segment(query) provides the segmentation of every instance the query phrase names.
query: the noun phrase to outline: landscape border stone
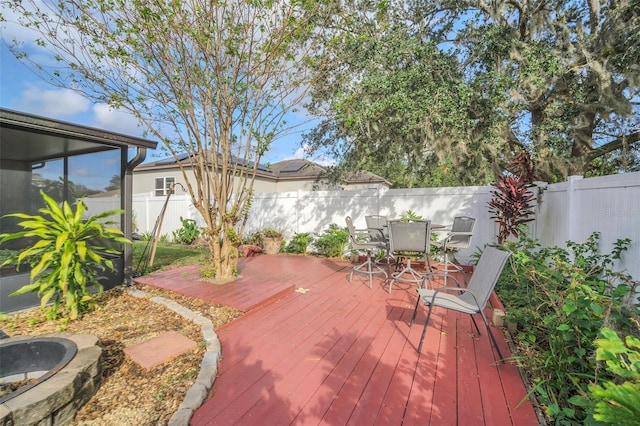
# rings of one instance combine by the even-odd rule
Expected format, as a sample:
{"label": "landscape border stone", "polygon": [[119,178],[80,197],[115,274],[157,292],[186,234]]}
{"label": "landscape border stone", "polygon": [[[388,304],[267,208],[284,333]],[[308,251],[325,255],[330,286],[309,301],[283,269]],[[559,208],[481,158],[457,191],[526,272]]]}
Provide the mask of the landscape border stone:
{"label": "landscape border stone", "polygon": [[201,362],[200,370],[195,382],[186,393],[184,400],[168,422],[168,426],[187,426],[194,413],[205,401],[209,391],[213,385],[217,375],[218,365],[221,355],[221,344],[211,321],[199,314],[183,306],[172,300],[162,297],[157,296],[149,297],[149,294],[141,290],[129,287],[127,290],[128,294],[137,298],[149,298],[150,301],[164,306],[185,318],[201,326],[202,333],[206,346],[206,351]]}

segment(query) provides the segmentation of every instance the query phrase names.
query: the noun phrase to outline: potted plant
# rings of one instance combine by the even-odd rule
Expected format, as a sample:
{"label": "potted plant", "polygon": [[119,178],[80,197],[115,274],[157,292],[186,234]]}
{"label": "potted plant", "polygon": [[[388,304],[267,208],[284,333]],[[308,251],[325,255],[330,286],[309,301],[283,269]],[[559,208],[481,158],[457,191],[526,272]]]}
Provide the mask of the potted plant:
{"label": "potted plant", "polygon": [[262,232],[262,239],[264,252],[267,254],[277,254],[280,250],[284,239],[281,231],[274,228],[265,228]]}

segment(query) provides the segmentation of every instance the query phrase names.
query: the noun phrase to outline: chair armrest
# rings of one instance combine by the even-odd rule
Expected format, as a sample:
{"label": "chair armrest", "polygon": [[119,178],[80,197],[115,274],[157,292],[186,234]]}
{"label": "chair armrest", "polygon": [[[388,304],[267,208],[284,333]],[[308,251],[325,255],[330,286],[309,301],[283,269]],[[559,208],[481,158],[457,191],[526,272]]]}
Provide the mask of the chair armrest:
{"label": "chair armrest", "polygon": [[473,232],[450,232],[440,241],[440,245],[441,243],[445,251],[447,247],[447,245],[453,237],[460,236],[469,236],[469,237],[473,236]]}
{"label": "chair armrest", "polygon": [[367,232],[372,233],[370,234],[375,234],[375,237],[384,240],[386,239],[382,228],[367,228]]}
{"label": "chair armrest", "polygon": [[446,235],[445,239],[449,239],[454,236],[472,236],[473,234],[473,232],[450,232]]}
{"label": "chair armrest", "polygon": [[471,291],[467,288],[459,287],[452,287],[446,286],[448,287],[441,287],[435,290],[431,298],[431,300],[430,304],[433,305],[439,293],[445,291],[455,291],[461,293],[466,293],[468,292],[472,296],[476,306],[480,309],[481,309],[478,302],[476,295]]}
{"label": "chair armrest", "polygon": [[388,248],[389,242],[388,238],[385,235],[382,229],[378,228],[368,228],[369,236],[369,238],[371,242],[375,242],[385,246],[387,248]]}
{"label": "chair armrest", "polygon": [[352,237],[357,240],[361,240],[370,241],[371,237],[371,235],[367,229],[354,229]]}

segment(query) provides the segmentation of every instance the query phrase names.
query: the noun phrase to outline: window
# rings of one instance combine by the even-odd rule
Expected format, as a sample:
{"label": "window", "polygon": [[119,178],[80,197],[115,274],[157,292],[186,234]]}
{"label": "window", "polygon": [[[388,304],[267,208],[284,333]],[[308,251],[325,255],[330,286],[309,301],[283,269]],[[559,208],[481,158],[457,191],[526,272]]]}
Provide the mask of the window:
{"label": "window", "polygon": [[165,196],[168,194],[171,187],[175,182],[175,177],[159,177],[155,179],[155,196]]}

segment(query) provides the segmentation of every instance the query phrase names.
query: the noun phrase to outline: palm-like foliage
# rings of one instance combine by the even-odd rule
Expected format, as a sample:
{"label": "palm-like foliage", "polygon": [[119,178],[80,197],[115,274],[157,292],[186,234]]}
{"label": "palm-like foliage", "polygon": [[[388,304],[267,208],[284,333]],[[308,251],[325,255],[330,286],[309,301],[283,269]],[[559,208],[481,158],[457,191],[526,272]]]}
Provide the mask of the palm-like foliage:
{"label": "palm-like foliage", "polygon": [[27,263],[31,266],[30,277],[31,283],[19,288],[12,296],[36,291],[41,297],[41,307],[44,311],[47,304],[53,302],[47,314],[52,318],[57,317],[62,304],[67,317],[75,320],[80,313],[92,309],[94,302],[90,289],[94,285],[100,294],[102,287],[97,281],[97,273],[108,268],[113,271],[113,262],[103,255],[120,253],[115,243],[129,243],[120,229],[109,227],[114,221],[102,221],[107,217],[123,213],[119,210],[110,210],[83,221],[87,206],[79,200],[75,212],[66,200],[61,207],[41,190],[42,196],[47,206],[38,210],[41,215],[33,215],[18,213],[6,215],[24,220],[18,223],[24,230],[13,233],[0,235],[0,243],[21,238],[33,238],[35,242],[12,258],[6,260],[2,265]]}

